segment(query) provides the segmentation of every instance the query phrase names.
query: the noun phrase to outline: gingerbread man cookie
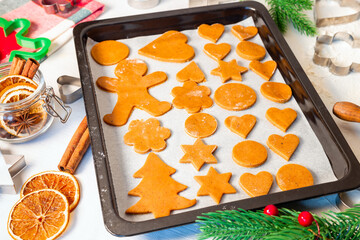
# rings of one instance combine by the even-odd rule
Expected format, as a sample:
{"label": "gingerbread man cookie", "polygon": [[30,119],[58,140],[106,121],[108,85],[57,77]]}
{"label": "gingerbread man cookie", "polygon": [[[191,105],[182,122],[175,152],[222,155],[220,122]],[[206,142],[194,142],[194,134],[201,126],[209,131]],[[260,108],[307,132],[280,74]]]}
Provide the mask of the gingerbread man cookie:
{"label": "gingerbread man cookie", "polygon": [[117,41],[111,40],[107,40],[98,43],[93,46],[91,50],[91,55],[95,61],[99,64],[104,65],[113,65],[117,63],[126,58],[129,54],[129,48],[123,43]]}
{"label": "gingerbread man cookie", "polygon": [[249,70],[245,67],[243,67],[239,65],[235,59],[234,59],[229,62],[227,62],[220,60],[218,62],[219,66],[211,71],[211,74],[214,75],[220,76],[222,82],[224,83],[231,79],[234,80],[238,81],[242,81],[242,79],[241,74],[246,72]]}
{"label": "gingerbread man cookie", "polygon": [[198,33],[200,37],[204,38],[213,42],[216,43],[223,33],[225,29],[224,25],[217,23],[211,25],[205,24],[201,24],[198,28]]}
{"label": "gingerbread man cookie", "polygon": [[172,30],[165,33],[138,51],[139,54],[156,60],[167,62],[175,62],[180,63],[188,61],[192,59],[195,55],[194,49],[189,45],[187,43],[187,37],[183,33],[176,31]]}
{"label": "gingerbread man cookie", "polygon": [[194,61],[191,62],[191,63],[187,65],[187,66],[177,73],[176,78],[179,82],[192,81],[199,83],[205,81],[205,75]]}
{"label": "gingerbread man cookie", "polygon": [[254,175],[250,173],[245,173],[240,177],[239,182],[240,187],[245,191],[245,193],[252,197],[255,197],[265,195],[270,191],[273,181],[273,177],[269,172],[265,171],[262,171]]}
{"label": "gingerbread man cookie", "polygon": [[212,167],[211,166],[206,176],[195,176],[194,178],[201,186],[198,192],[197,191],[197,196],[204,196],[208,195],[218,204],[219,204],[224,193],[225,194],[229,194],[236,193],[236,191],[234,187],[229,183],[230,177],[231,179],[232,174],[231,172],[220,174]]}
{"label": "gingerbread man cookie", "polygon": [[131,60],[127,59],[120,62],[116,68],[115,73],[119,78],[102,77],[98,78],[96,82],[97,86],[106,91],[110,92],[117,93],[118,99],[116,104],[112,113],[104,116],[104,120],[108,125],[121,126],[125,124],[132,112],[134,107],[144,110],[154,116],[159,116],[169,111],[172,107],[170,103],[166,102],[160,102],[148,93],[148,88],[155,86],[166,81],[167,77],[165,73],[160,71],[144,76],[147,70],[146,63],[140,60]]}
{"label": "gingerbread man cookie", "polygon": [[215,145],[206,145],[199,137],[193,145],[181,145],[182,150],[186,154],[180,159],[180,163],[192,163],[192,164],[197,171],[199,171],[204,164],[205,163],[217,163],[217,160],[212,153],[216,150],[217,146]]}
{"label": "gingerbread man cookie", "polygon": [[160,126],[160,122],[155,118],[151,118],[145,121],[143,120],[134,120],[130,122],[128,130],[129,130],[124,136],[124,143],[130,146],[134,146],[135,152],[143,154],[151,150],[157,152],[161,151],[166,148],[166,144],[165,140],[169,138],[171,134],[170,129]]}
{"label": "gingerbread man cookie", "polygon": [[186,81],[182,87],[174,87],[171,92],[172,96],[174,96],[173,102],[172,102],[175,107],[181,109],[185,108],[188,113],[193,113],[198,112],[202,109],[211,107],[213,105],[213,101],[209,96],[211,91],[208,87],[204,86],[198,86],[195,82],[191,81]]}

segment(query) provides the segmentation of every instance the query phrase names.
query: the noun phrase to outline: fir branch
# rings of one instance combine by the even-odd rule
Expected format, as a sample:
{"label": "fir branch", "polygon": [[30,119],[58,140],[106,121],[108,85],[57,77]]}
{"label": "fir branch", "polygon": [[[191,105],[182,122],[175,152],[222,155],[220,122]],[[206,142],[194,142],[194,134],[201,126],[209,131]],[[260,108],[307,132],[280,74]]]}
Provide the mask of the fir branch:
{"label": "fir branch", "polygon": [[311,36],[315,36],[317,32],[314,23],[307,17],[308,16],[301,11],[306,10],[311,10],[314,3],[310,0],[266,0],[270,8],[269,12],[272,17],[282,33],[286,32],[287,28],[287,24],[289,21],[293,24],[294,28],[300,32],[300,33],[305,34]]}

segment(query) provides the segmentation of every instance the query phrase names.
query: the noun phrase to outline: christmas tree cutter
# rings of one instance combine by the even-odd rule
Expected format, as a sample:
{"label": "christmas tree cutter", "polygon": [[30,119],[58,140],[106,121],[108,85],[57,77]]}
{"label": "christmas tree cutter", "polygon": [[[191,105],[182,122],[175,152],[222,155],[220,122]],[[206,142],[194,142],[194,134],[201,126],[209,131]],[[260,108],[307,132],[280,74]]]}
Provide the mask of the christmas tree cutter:
{"label": "christmas tree cutter", "polygon": [[343,76],[348,74],[353,71],[354,72],[360,72],[360,64],[354,62],[348,66],[341,66],[335,63],[334,62],[334,58],[330,57],[325,57],[321,55],[322,45],[330,45],[336,41],[343,41],[347,43],[354,48],[360,48],[360,40],[354,38],[351,34],[344,32],[336,32],[333,36],[325,35],[321,35],[316,38],[316,42],[314,51],[313,62],[318,65],[328,67],[330,72],[333,74]]}
{"label": "christmas tree cutter", "polygon": [[[119,236],[143,233],[194,222],[197,217],[203,213],[223,209],[254,209],[261,208],[269,204],[277,204],[309,198],[345,191],[356,188],[360,185],[360,165],[330,114],[284,39],[265,7],[257,2],[249,1],[243,2],[188,9],[152,14],[141,15],[96,21],[79,24],[74,30],[74,37],[84,101],[87,113],[99,193],[103,212],[104,223],[108,231]],[[118,201],[115,184],[127,186],[122,179],[126,173],[122,172],[121,163],[123,157],[117,154],[116,163],[111,161],[107,145],[104,133],[101,111],[96,93],[97,91],[93,74],[95,70],[92,65],[87,43],[94,41],[98,42],[106,40],[120,40],[142,36],[161,34],[169,30],[194,30],[201,24],[221,23],[225,25],[241,21],[251,16],[268,53],[278,65],[278,70],[284,80],[292,89],[293,95],[311,128],[320,142],[329,161],[337,180],[304,188],[283,192],[279,192],[259,197],[242,199],[178,213],[174,213],[169,216],[156,219],[147,219],[143,221],[129,221],[122,217],[124,203]],[[115,145],[119,149],[123,149],[127,146]]]}
{"label": "christmas tree cutter", "polygon": [[0,194],[16,194],[18,186],[14,183],[13,178],[14,178],[25,168],[26,164],[25,160],[23,155],[2,155],[0,152]]}
{"label": "christmas tree cutter", "polygon": [[31,52],[16,50],[11,51],[9,61],[11,62],[14,57],[17,56],[24,59],[33,58],[39,61],[45,57],[51,44],[50,40],[46,38],[37,38],[33,39],[31,38],[25,37],[29,29],[31,24],[29,20],[21,18],[8,21],[5,19],[0,17],[0,26],[3,30],[6,37],[17,29],[21,29],[15,34],[17,44],[23,47],[33,49],[38,51],[34,52]]}
{"label": "christmas tree cutter", "polygon": [[314,17],[316,24],[317,27],[323,27],[333,25],[343,24],[353,22],[359,19],[360,17],[360,4],[358,1],[354,0],[332,0],[330,1],[336,2],[342,7],[348,7],[353,9],[356,11],[355,13],[343,16],[333,17],[319,18],[317,10],[317,6],[319,2],[323,2],[325,0],[317,0],[315,1],[314,12]]}

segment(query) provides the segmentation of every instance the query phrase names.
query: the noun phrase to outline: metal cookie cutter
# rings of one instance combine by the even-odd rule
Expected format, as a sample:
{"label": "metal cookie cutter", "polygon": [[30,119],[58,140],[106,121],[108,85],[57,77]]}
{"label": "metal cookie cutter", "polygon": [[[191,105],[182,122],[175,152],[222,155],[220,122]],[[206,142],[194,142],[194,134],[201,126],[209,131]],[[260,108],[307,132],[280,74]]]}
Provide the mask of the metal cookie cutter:
{"label": "metal cookie cutter", "polygon": [[352,14],[343,16],[335,17],[319,18],[318,16],[317,9],[317,5],[320,1],[321,2],[325,0],[317,0],[315,1],[314,12],[314,17],[316,24],[317,27],[323,27],[331,25],[343,24],[355,21],[359,19],[360,17],[360,3],[356,0],[331,0],[326,2],[338,2],[340,6],[344,7],[348,7],[353,9],[357,12]]}
{"label": "metal cookie cutter", "polygon": [[59,12],[61,13],[65,13],[69,12],[73,8],[76,3],[76,0],[41,0],[40,4],[41,4],[47,14],[55,14]]}
{"label": "metal cookie cutter", "polygon": [[[74,102],[82,97],[82,91],[81,86],[80,79],[75,77],[65,75],[58,77],[57,81],[59,88],[60,97],[64,103],[69,104]],[[63,89],[65,85],[76,86],[80,88],[69,94],[65,94]]]}
{"label": "metal cookie cutter", "polygon": [[348,66],[338,66],[333,62],[333,58],[325,57],[320,56],[321,46],[324,44],[329,45],[336,41],[344,41],[354,48],[360,48],[360,40],[354,38],[351,34],[344,32],[337,32],[333,36],[325,35],[321,35],[317,37],[313,59],[313,62],[318,65],[328,67],[330,72],[336,75],[340,75],[341,76],[349,74],[351,71],[356,72],[360,72],[360,63],[353,63]]}

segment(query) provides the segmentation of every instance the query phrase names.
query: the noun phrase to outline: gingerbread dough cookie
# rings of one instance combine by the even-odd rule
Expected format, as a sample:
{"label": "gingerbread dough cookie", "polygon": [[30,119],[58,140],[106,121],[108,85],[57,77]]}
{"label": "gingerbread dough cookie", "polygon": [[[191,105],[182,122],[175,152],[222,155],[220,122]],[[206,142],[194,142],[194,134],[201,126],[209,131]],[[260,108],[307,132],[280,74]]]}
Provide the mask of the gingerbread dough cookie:
{"label": "gingerbread dough cookie", "polygon": [[166,102],[160,102],[148,93],[148,88],[155,86],[166,81],[167,77],[165,73],[159,71],[143,76],[146,73],[147,69],[146,63],[140,60],[131,60],[127,59],[120,62],[116,68],[115,73],[120,79],[105,77],[98,78],[96,82],[97,86],[106,91],[110,92],[117,93],[118,97],[117,102],[112,113],[104,116],[104,120],[108,125],[121,126],[125,124],[132,112],[134,107],[144,110],[154,116],[159,116],[169,111],[172,107],[170,103]]}
{"label": "gingerbread dough cookie", "polygon": [[187,66],[177,73],[176,78],[179,82],[192,81],[199,83],[205,81],[205,75],[194,61],[191,62],[191,63],[187,65]]}
{"label": "gingerbread dough cookie", "polygon": [[288,164],[283,166],[278,170],[278,171],[276,175],[276,181],[281,190],[284,191],[300,188],[305,187],[311,186],[315,183],[313,183],[313,178],[311,172],[306,168],[300,165],[296,164]]}
{"label": "gingerbread dough cookie", "polygon": [[217,163],[217,160],[212,153],[216,150],[217,146],[215,145],[206,145],[199,137],[193,145],[181,145],[182,150],[186,154],[180,159],[180,163],[192,163],[192,164],[197,171],[199,171],[204,164],[205,163]]}
{"label": "gingerbread dough cookie", "polygon": [[231,33],[241,41],[247,40],[253,38],[258,32],[258,31],[257,27],[253,26],[251,26],[245,27],[240,25],[236,25],[231,28]]}
{"label": "gingerbread dough cookie", "polygon": [[234,187],[229,183],[230,177],[231,179],[232,174],[231,172],[220,174],[212,167],[211,166],[206,176],[194,176],[194,178],[201,186],[198,192],[197,191],[197,196],[204,196],[208,195],[218,204],[219,204],[224,193],[225,194],[229,194],[236,193],[236,191]]}
{"label": "gingerbread dough cookie", "polygon": [[117,63],[126,58],[129,54],[129,48],[123,43],[117,41],[111,40],[107,40],[98,43],[93,46],[91,50],[91,55],[96,62],[101,65],[113,65]]}
{"label": "gingerbread dough cookie", "polygon": [[257,167],[263,164],[267,159],[267,151],[265,147],[261,144],[255,141],[250,140],[246,140],[235,145],[232,152],[232,157],[234,161],[234,162],[243,167],[247,167],[250,168]]}
{"label": "gingerbread dough cookie", "polygon": [[203,138],[207,137],[211,135],[216,131],[217,127],[217,122],[215,118],[209,114],[205,113],[195,113],[187,118],[185,121],[185,129],[186,133],[193,137],[198,138]]}
{"label": "gingerbread dough cookie", "polygon": [[176,170],[166,164],[154,153],[150,153],[147,158],[145,163],[142,168],[133,175],[134,178],[142,178],[141,182],[133,189],[128,192],[128,195],[137,196],[141,198],[138,202],[126,210],[126,213],[131,214],[153,213],[154,217],[156,218],[168,216],[172,210],[184,209],[192,206],[196,203],[196,199],[190,200],[177,194],[188,187],[176,181],[170,176],[176,172]]}
{"label": "gingerbread dough cookie", "polygon": [[239,43],[236,48],[236,53],[241,57],[247,60],[261,60],[265,57],[266,53],[266,52],[265,48],[255,43],[247,41],[243,41]]}
{"label": "gingerbread dough cookie", "polygon": [[174,87],[171,92],[172,96],[174,96],[173,102],[172,102],[175,107],[181,109],[185,108],[188,113],[193,113],[198,112],[202,109],[211,107],[213,105],[213,101],[209,96],[211,91],[208,87],[204,86],[198,86],[195,82],[191,81],[186,81],[182,87]]}
{"label": "gingerbread dough cookie", "polygon": [[281,131],[286,132],[287,130],[295,120],[297,116],[297,115],[296,111],[290,108],[288,108],[281,110],[277,108],[272,107],[267,110],[266,115],[265,115],[268,121],[281,130]]}
{"label": "gingerbread dough cookie", "polygon": [[156,60],[167,62],[175,62],[179,63],[188,61],[192,59],[195,55],[194,49],[189,45],[187,43],[188,38],[184,34],[177,31],[172,30],[165,33],[138,51],[139,54]]}
{"label": "gingerbread dough cookie", "polygon": [[236,111],[247,109],[254,105],[256,101],[256,95],[255,91],[251,88],[243,84],[237,83],[229,83],[221,86],[215,91],[214,98],[215,102],[221,107],[227,110]]}
{"label": "gingerbread dough cookie", "polygon": [[290,87],[287,84],[275,82],[266,82],[261,85],[260,90],[261,94],[266,98],[274,102],[280,103],[284,103],[290,100],[290,99],[292,95],[292,91]]}
{"label": "gingerbread dough cookie", "polygon": [[245,67],[243,67],[237,64],[237,61],[234,59],[229,62],[227,62],[220,60],[218,61],[219,65],[217,68],[212,70],[210,74],[220,76],[222,82],[224,83],[231,79],[234,80],[238,81],[242,81],[242,79],[241,74],[246,72],[249,70]]}
{"label": "gingerbread dough cookie", "polygon": [[245,173],[240,177],[239,182],[240,187],[244,190],[246,194],[252,197],[255,197],[265,195],[270,191],[273,181],[273,177],[269,172],[265,171],[262,171],[254,175],[250,173]]}
{"label": "gingerbread dough cookie", "polygon": [[243,138],[247,138],[248,135],[251,131],[255,125],[257,120],[256,121],[256,117],[250,114],[247,114],[240,117],[236,116],[230,116],[225,119],[225,126],[231,130],[233,132],[237,134]]}
{"label": "gingerbread dough cookie", "polygon": [[166,148],[166,144],[165,140],[171,136],[171,131],[167,128],[160,126],[160,122],[155,118],[151,118],[145,121],[143,120],[134,120],[130,122],[128,130],[129,130],[124,136],[124,143],[130,146],[134,146],[135,152],[143,154],[151,150],[157,152],[161,151]]}
{"label": "gingerbread dough cookie", "polygon": [[276,62],[272,60],[262,63],[258,61],[254,60],[255,61],[250,62],[249,67],[252,71],[264,79],[264,80],[269,81],[275,72],[277,67],[277,63]]}
{"label": "gingerbread dough cookie", "polygon": [[267,146],[274,152],[283,158],[287,161],[289,161],[299,144],[299,139],[296,135],[292,134],[288,134],[283,137],[279,135],[275,134],[271,134],[273,135],[270,135],[267,141]]}
{"label": "gingerbread dough cookie", "polygon": [[215,43],[216,43],[223,33],[225,28],[224,25],[217,23],[211,25],[205,24],[201,24],[198,28],[198,35],[203,38],[211,41]]}
{"label": "gingerbread dough cookie", "polygon": [[208,55],[210,57],[217,61],[220,60],[221,60],[227,56],[231,50],[231,45],[227,43],[213,44],[215,43],[207,43],[209,44],[205,44],[203,52]]}

